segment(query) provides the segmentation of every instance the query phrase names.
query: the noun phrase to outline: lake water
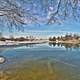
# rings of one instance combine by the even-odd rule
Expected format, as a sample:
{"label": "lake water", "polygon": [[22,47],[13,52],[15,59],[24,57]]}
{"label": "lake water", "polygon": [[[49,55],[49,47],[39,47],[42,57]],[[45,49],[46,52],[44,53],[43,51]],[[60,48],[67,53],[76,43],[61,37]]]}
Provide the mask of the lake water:
{"label": "lake water", "polygon": [[46,44],[41,44],[29,45],[17,47],[1,47],[0,50],[0,56],[2,56],[6,58],[6,62],[2,64],[0,64],[0,79],[3,80],[80,80],[80,50],[79,46],[71,46],[73,47],[68,46],[68,47],[61,45],[57,44],[59,45],[44,43]]}

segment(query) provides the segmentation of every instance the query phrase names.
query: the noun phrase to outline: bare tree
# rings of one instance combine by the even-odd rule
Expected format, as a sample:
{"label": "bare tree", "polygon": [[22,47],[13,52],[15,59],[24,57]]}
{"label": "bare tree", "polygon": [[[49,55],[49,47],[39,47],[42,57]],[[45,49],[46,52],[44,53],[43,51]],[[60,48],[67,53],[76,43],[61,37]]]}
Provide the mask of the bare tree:
{"label": "bare tree", "polygon": [[23,11],[22,11],[21,7],[20,7],[16,4],[15,0],[14,1],[12,0],[0,0],[0,16],[5,16],[10,23],[15,23],[13,24],[19,23],[24,24],[24,20],[22,19],[23,15]]}
{"label": "bare tree", "polygon": [[[69,18],[74,18],[75,20],[79,20],[80,16],[79,11],[80,13],[80,0],[39,0],[41,1],[37,0],[36,1],[34,0],[0,0],[0,24],[4,22],[3,21],[7,23],[9,23],[7,24],[11,27],[15,25],[17,26],[18,25],[22,25],[32,23],[41,23],[39,22],[43,21],[43,17],[40,16],[40,14],[46,14],[44,21],[48,23],[46,24],[55,23],[60,23],[65,20]],[[29,7],[24,8],[24,6],[23,8],[24,4],[26,5],[30,5],[30,7],[32,6],[32,8],[29,9],[31,10],[27,10]],[[39,10],[41,5],[42,9],[43,12],[39,11],[38,11],[37,10],[36,8],[39,8],[37,9]],[[35,16],[32,11],[36,11],[36,14]],[[36,7],[35,9],[34,7],[35,7]]]}
{"label": "bare tree", "polygon": [[[16,26],[22,24],[22,25],[27,24],[32,22],[36,22],[36,18],[29,13],[23,9],[23,7],[19,2],[18,0],[0,0],[0,22],[4,24],[3,21],[6,23],[8,23],[6,24],[10,26],[8,27],[11,27],[15,25]],[[21,1],[25,2],[23,0]],[[17,3],[17,1],[18,1],[18,2]]]}
{"label": "bare tree", "polygon": [[[56,3],[57,7],[55,7],[55,8],[51,14],[49,19],[48,20],[47,24],[48,22],[48,24],[53,22],[54,23],[59,22],[66,19],[67,17],[67,19],[72,17],[76,20],[78,20],[80,17],[79,12],[80,4],[80,0],[56,0],[57,1],[57,5]],[[54,1],[55,4],[55,0]]]}

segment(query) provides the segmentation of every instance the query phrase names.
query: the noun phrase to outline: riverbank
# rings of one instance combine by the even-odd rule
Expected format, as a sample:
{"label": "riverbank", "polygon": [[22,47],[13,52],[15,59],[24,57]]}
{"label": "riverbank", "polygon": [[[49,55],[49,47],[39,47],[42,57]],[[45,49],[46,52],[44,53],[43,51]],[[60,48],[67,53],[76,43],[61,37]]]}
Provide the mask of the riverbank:
{"label": "riverbank", "polygon": [[49,43],[53,43],[66,44],[80,44],[80,41],[76,40],[73,40],[61,41],[56,40],[58,41],[50,41],[46,39],[47,40],[40,40],[28,41],[6,41],[8,42],[4,41],[0,41],[0,46],[17,46],[29,44],[36,44]]}
{"label": "riverbank", "polygon": [[69,44],[80,44],[80,36],[75,34],[71,35],[73,34],[68,34],[64,36],[60,36],[56,37],[55,36],[53,37],[49,37],[49,42],[52,43],[56,43]]}
{"label": "riverbank", "polygon": [[35,40],[33,41],[0,41],[0,46],[15,46],[28,44],[40,44],[48,42],[45,40]]}
{"label": "riverbank", "polygon": [[80,44],[80,41],[76,40],[75,41],[73,40],[70,40],[66,41],[49,41],[49,43],[55,43],[66,44]]}

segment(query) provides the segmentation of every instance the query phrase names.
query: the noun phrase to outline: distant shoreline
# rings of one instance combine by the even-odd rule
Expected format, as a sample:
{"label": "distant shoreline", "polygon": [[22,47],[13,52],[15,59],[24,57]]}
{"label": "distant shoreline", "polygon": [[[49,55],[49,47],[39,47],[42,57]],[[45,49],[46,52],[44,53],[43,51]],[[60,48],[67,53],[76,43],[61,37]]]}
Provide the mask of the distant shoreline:
{"label": "distant shoreline", "polygon": [[0,46],[16,46],[23,45],[32,44],[36,44],[49,43],[54,43],[67,44],[74,44],[72,45],[76,44],[80,44],[80,36],[75,34],[71,35],[73,34],[68,34],[64,36],[60,36],[56,37],[55,36],[51,37],[47,38],[49,39],[45,38],[47,39],[43,38],[39,38],[31,36],[27,36],[26,38],[24,37],[15,38],[13,37],[8,38],[2,37],[0,39]]}
{"label": "distant shoreline", "polygon": [[19,41],[15,42],[17,41],[11,42],[0,41],[0,47],[6,47],[4,46],[9,47],[7,46],[11,47],[9,46],[15,46],[13,47],[18,46],[23,46],[29,44],[37,44],[50,43],[54,43],[58,44],[56,43],[63,44],[71,44],[75,45],[76,44],[80,44],[80,42],[78,41],[55,41],[43,40],[40,40],[36,41]]}
{"label": "distant shoreline", "polygon": [[11,41],[7,42],[3,41],[0,41],[0,47],[5,46],[20,46],[21,44],[21,46],[29,44],[40,44],[48,42],[43,40],[39,40],[37,41]]}
{"label": "distant shoreline", "polygon": [[49,41],[49,43],[55,43],[66,44],[80,44],[80,42],[78,41]]}

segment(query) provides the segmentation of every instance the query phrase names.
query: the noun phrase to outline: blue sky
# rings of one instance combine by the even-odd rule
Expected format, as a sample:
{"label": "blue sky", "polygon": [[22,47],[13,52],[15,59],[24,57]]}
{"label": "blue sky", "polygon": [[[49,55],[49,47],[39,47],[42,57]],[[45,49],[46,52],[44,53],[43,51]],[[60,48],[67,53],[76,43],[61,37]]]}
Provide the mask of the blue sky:
{"label": "blue sky", "polygon": [[13,35],[11,34],[16,35],[39,35],[37,36],[41,35],[45,36],[46,35],[57,35],[69,33],[75,33],[80,34],[80,23],[73,20],[70,20],[66,21],[59,25],[60,24],[47,24],[49,25],[44,24],[38,25],[39,24],[30,25],[26,25],[24,29],[24,32],[18,31],[17,32],[14,28],[13,32],[10,32],[8,28],[6,27],[7,28],[3,30],[3,34],[6,35]]}

